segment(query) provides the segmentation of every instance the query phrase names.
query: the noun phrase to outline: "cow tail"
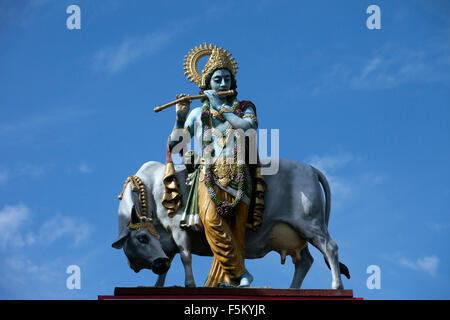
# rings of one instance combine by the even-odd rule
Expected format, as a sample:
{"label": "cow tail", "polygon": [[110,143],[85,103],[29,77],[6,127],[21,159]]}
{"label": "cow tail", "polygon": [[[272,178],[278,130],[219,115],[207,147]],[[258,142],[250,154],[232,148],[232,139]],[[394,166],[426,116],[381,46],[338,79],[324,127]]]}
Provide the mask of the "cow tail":
{"label": "cow tail", "polygon": [[[331,193],[329,184],[324,174],[319,170],[313,167],[313,168],[317,175],[320,183],[321,184],[325,194],[326,207],[325,208],[325,220],[327,227],[329,222],[331,203]],[[340,262],[339,261],[340,273],[342,274],[348,279],[350,279],[350,273],[348,267],[344,264]],[[331,267],[330,266],[324,255],[324,259],[326,264],[329,269]]]}
{"label": "cow tail", "polygon": [[328,226],[330,214],[331,204],[331,193],[329,184],[324,174],[319,170],[313,167],[313,168],[317,175],[320,183],[321,184],[324,191],[325,197],[325,220],[326,226]]}

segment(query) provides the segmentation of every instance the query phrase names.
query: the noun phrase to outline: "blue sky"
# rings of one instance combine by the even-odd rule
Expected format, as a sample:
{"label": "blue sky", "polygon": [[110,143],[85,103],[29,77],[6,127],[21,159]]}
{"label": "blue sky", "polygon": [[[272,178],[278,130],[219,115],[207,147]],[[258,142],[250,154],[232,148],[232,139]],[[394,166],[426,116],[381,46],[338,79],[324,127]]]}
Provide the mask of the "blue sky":
{"label": "blue sky", "polygon": [[[147,269],[136,275],[128,266],[123,252],[110,248],[117,235],[117,197],[126,178],[135,173],[145,161],[165,161],[165,143],[175,119],[174,109],[155,114],[152,107],[172,100],[177,93],[195,94],[199,89],[183,76],[183,57],[191,48],[204,42],[213,43],[230,50],[240,67],[237,77],[239,98],[253,101],[257,107],[260,129],[280,129],[280,156],[313,164],[325,172],[331,184],[333,198],[329,230],[339,247],[340,260],[349,267],[352,279],[343,279],[345,288],[353,289],[355,296],[371,299],[450,299],[449,217],[447,203],[450,196],[450,129],[450,29],[448,1],[225,1],[214,3],[207,1],[22,1],[2,0],[0,4],[0,283],[0,299],[96,299],[98,294],[111,294],[116,286],[153,285],[157,276]],[[254,286],[288,288],[294,269],[290,261],[281,266],[279,254],[271,253],[262,259],[247,261],[248,268],[255,277]],[[311,248],[315,261],[303,284],[303,288],[330,288],[331,276],[319,252]],[[194,257],[193,265],[197,284],[201,285],[208,274],[211,258]],[[81,30],[68,30],[66,9],[71,3],[81,7]],[[381,30],[368,30],[366,9],[371,3],[381,7]],[[177,255],[167,277],[166,285],[184,285],[184,272]],[[68,290],[66,268],[75,264],[81,267],[81,290]],[[368,289],[366,285],[369,265],[378,265],[381,271],[381,289]]]}

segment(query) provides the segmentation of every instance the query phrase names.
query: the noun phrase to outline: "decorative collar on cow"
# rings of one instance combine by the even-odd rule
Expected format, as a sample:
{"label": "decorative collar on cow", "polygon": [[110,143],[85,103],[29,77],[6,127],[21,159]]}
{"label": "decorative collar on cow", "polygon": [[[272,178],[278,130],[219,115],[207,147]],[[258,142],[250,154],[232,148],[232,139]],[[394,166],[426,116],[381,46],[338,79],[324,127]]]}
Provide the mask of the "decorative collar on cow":
{"label": "decorative collar on cow", "polygon": [[130,230],[134,230],[138,231],[142,229],[146,229],[148,233],[152,235],[158,239],[159,241],[160,237],[156,229],[153,224],[153,221],[147,217],[143,216],[139,217],[140,220],[136,222],[133,222],[131,218],[127,221],[127,226]]}

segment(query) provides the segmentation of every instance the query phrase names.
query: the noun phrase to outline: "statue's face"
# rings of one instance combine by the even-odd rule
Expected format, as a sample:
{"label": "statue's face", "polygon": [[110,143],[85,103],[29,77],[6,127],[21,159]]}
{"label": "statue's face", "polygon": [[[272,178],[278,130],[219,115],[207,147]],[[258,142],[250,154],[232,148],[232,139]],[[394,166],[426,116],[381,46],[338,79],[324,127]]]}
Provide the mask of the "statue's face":
{"label": "statue's face", "polygon": [[211,89],[215,90],[217,92],[230,90],[231,84],[231,73],[226,69],[219,69],[215,71],[211,77],[210,84]]}

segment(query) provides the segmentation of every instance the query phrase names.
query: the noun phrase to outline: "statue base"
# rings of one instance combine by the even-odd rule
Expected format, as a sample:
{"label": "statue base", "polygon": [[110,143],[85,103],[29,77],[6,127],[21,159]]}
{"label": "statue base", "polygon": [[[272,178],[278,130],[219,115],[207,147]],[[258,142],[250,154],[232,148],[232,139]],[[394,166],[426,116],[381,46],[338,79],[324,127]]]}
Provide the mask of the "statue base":
{"label": "statue base", "polygon": [[99,295],[98,300],[364,300],[360,298],[353,297],[353,290],[299,289],[274,289],[265,287],[261,288],[249,287],[251,288],[214,288],[202,287],[190,288],[174,286],[172,287],[116,287],[114,291],[114,295]]}

